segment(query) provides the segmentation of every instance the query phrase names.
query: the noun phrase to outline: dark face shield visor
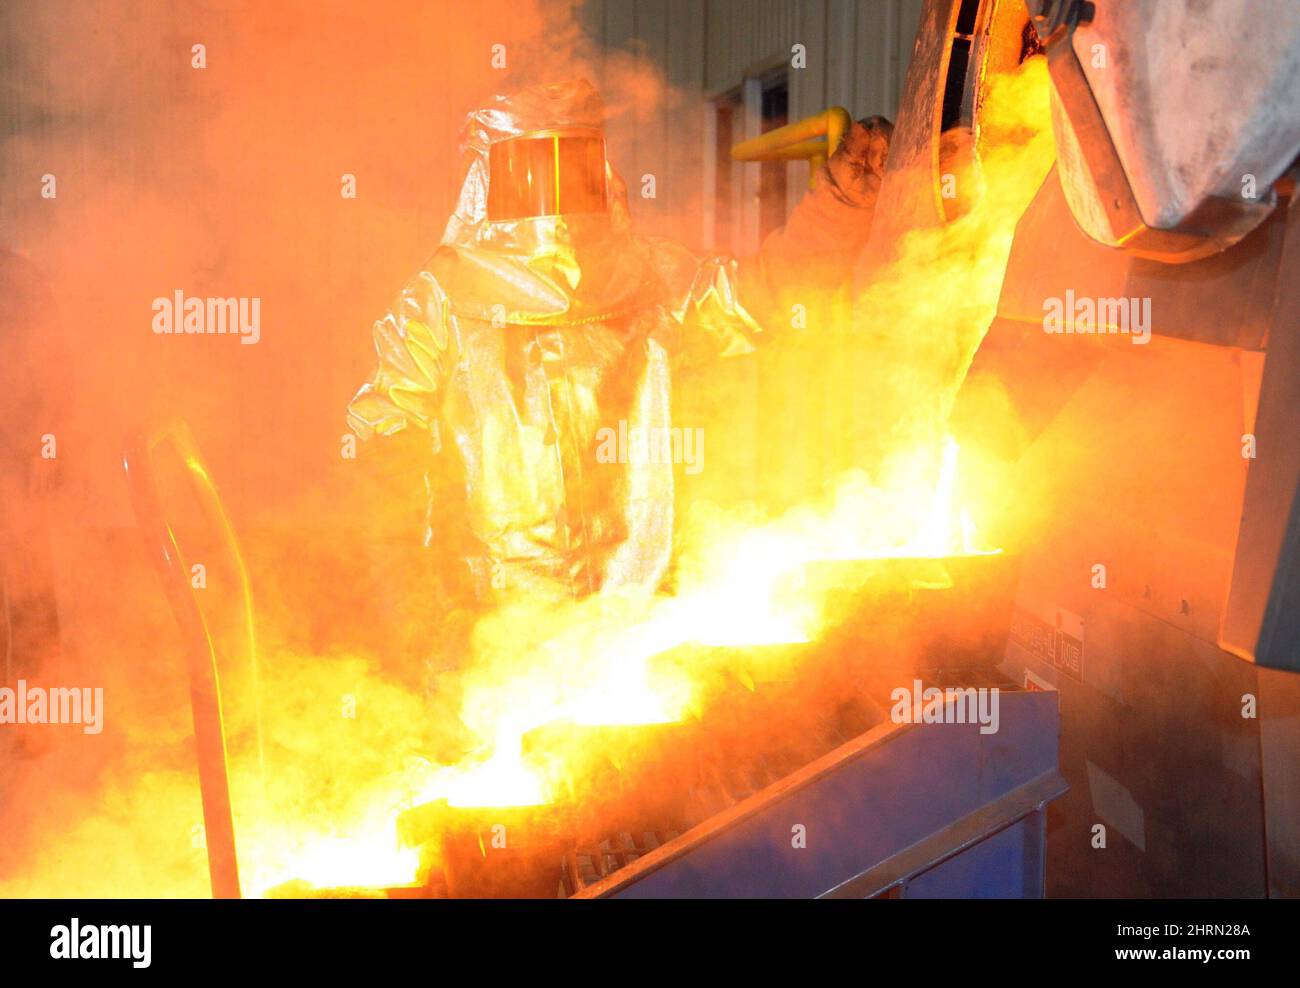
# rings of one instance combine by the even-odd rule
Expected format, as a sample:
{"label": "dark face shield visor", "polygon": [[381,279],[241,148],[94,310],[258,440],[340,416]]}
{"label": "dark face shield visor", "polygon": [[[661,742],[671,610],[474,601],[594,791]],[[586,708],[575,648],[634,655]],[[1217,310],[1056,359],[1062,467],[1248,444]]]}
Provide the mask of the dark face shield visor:
{"label": "dark face shield visor", "polygon": [[495,143],[489,148],[488,219],[494,222],[533,217],[604,212],[606,208],[605,147],[601,135],[588,134],[542,134],[519,137]]}

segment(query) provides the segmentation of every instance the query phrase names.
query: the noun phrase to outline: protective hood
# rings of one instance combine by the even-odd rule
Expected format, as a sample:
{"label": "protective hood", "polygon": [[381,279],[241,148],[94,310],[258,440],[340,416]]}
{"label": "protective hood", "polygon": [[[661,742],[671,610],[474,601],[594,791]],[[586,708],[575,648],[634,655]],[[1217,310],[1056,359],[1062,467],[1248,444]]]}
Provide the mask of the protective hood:
{"label": "protective hood", "polygon": [[641,308],[652,298],[654,280],[645,246],[632,234],[624,183],[606,163],[606,211],[494,220],[489,217],[490,157],[492,145],[540,132],[603,132],[604,106],[595,88],[584,80],[533,86],[509,96],[498,96],[468,115],[462,130],[460,148],[465,175],[456,206],[430,267],[456,314],[477,319],[527,325],[551,325],[604,320]]}

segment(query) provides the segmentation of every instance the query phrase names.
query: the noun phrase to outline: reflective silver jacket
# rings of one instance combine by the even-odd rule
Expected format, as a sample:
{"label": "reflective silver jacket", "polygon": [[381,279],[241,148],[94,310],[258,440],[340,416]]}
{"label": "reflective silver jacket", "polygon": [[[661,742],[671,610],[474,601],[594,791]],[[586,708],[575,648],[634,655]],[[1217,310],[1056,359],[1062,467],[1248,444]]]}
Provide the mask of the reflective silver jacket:
{"label": "reflective silver jacket", "polygon": [[679,245],[637,236],[631,231],[624,187],[608,167],[611,206],[609,214],[486,221],[487,149],[492,142],[549,126],[601,126],[603,109],[593,88],[581,82],[539,87],[496,100],[468,117],[462,146],[467,177],[439,248],[372,329],[379,367],[348,405],[348,423],[360,437],[390,436],[413,427],[429,432],[438,470],[455,476],[453,500],[430,496],[426,540],[462,560],[479,599],[533,592],[584,595],[609,587],[658,587],[669,565],[674,518],[674,469],[663,457],[601,455],[601,438],[611,434],[670,435],[673,362],[683,351],[726,356],[750,352],[760,337],[759,315],[777,303],[769,273],[780,269],[782,241],[775,237],[745,266],[725,257],[698,258]]}

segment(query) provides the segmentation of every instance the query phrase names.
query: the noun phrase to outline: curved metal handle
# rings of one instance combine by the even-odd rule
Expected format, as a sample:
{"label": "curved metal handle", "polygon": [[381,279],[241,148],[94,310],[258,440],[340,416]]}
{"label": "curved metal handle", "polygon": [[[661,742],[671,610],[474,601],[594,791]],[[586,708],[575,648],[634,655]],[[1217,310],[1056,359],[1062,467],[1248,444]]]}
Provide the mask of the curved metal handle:
{"label": "curved metal handle", "polygon": [[[255,698],[258,694],[256,649],[253,634],[251,596],[246,568],[232,528],[190,430],[179,420],[150,435],[133,436],[122,456],[135,518],[147,551],[154,563],[182,637],[189,682],[211,887],[214,898],[237,898],[241,897],[229,786],[216,648],[182,560],[180,549],[163,508],[154,463],[154,451],[166,442],[175,447],[211,512],[217,517],[239,572],[245,604],[245,618],[253,668]],[[259,761],[262,755],[260,709],[256,711]]]}

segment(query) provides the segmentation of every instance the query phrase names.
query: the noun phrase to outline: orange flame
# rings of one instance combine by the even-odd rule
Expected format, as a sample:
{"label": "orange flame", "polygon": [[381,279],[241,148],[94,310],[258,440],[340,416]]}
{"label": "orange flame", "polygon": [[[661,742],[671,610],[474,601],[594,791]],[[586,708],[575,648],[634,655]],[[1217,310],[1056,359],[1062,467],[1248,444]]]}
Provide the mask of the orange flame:
{"label": "orange flame", "polygon": [[[1015,223],[1052,160],[1045,67],[1036,58],[989,93],[985,117],[1008,134],[1023,124],[1026,134],[985,156],[982,194],[970,213],[940,228],[906,236],[895,261],[863,295],[877,323],[908,334],[906,356],[918,364],[900,371],[890,385],[904,403],[941,409],[936,432],[897,451],[874,477],[858,470],[842,477],[825,503],[802,505],[766,522],[700,504],[688,530],[674,597],[610,593],[579,601],[525,601],[481,619],[475,629],[472,656],[451,682],[455,716],[435,715],[429,697],[395,686],[358,659],[283,655],[264,647],[268,721],[266,742],[267,788],[258,790],[255,753],[231,744],[236,824],[245,889],[261,895],[291,879],[319,887],[401,884],[414,880],[417,854],[398,845],[395,820],[400,809],[439,799],[460,807],[543,806],[563,799],[569,779],[582,776],[593,753],[566,749],[561,758],[539,758],[525,749],[525,735],[548,724],[643,725],[678,722],[706,711],[713,668],[704,645],[739,647],[812,641],[825,630],[825,601],[799,579],[806,566],[828,560],[917,558],[936,559],[987,552],[977,541],[971,508],[984,520],[1001,506],[970,503],[963,494],[957,442],[945,436],[947,411],[995,308]],[[108,895],[205,894],[202,842],[189,840],[199,808],[187,772],[141,773],[125,766],[101,815],[71,824],[56,843],[84,863],[111,841],[119,861],[130,863],[129,844],[174,848],[166,862],[116,866]],[[0,895],[105,894],[77,870],[53,858],[0,885]],[[337,697],[359,697],[356,717],[339,716]],[[692,650],[689,663],[659,661],[679,648]],[[431,732],[446,756],[430,760]]]}
{"label": "orange flame", "polygon": [[[586,600],[520,605],[482,619],[476,632],[474,660],[461,678],[460,719],[479,744],[472,754],[450,765],[427,765],[404,779],[411,804],[442,799],[455,806],[539,806],[562,798],[564,779],[583,774],[582,752],[566,751],[560,763],[525,756],[523,738],[530,730],[550,724],[631,725],[673,722],[700,712],[707,703],[708,660],[703,652],[688,666],[663,667],[651,660],[685,646],[716,645],[736,647],[809,642],[821,632],[823,603],[814,592],[802,592],[798,574],[808,565],[825,560],[932,559],[997,552],[979,545],[969,507],[961,496],[958,443],[941,432],[941,442],[896,453],[879,477],[853,472],[841,479],[827,505],[803,505],[761,525],[704,506],[681,566],[678,590],[673,597],[605,594]],[[986,133],[1020,136],[989,149],[978,181],[983,192],[970,213],[939,229],[918,231],[904,240],[897,260],[866,293],[879,315],[912,333],[925,365],[920,373],[899,372],[902,396],[947,409],[995,309],[1015,224],[1052,162],[1047,75],[1041,59],[1031,59],[1017,74],[995,81],[985,105]],[[332,877],[328,869],[312,870],[313,858],[298,858],[291,874],[320,883]],[[397,869],[395,842],[373,861],[375,875]],[[378,837],[359,839],[358,848],[378,847]],[[375,826],[392,831],[391,819],[380,816]]]}

